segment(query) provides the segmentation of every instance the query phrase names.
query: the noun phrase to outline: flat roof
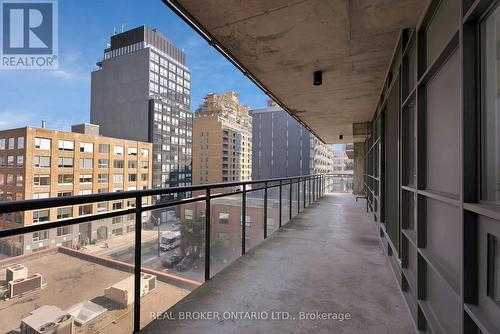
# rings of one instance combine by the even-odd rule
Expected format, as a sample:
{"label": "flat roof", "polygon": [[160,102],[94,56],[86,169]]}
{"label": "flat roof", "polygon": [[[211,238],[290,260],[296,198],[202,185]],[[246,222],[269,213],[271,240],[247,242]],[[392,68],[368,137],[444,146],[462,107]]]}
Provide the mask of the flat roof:
{"label": "flat roof", "polygon": [[[117,333],[132,332],[133,326],[133,304],[126,308],[121,308],[104,297],[104,289],[132,275],[132,273],[109,267],[73,256],[64,254],[54,249],[40,254],[34,253],[33,255],[20,257],[17,262],[7,261],[0,263],[0,283],[5,283],[6,267],[16,264],[22,264],[28,268],[28,274],[37,273],[42,274],[44,287],[40,290],[8,300],[0,300],[0,332],[4,333],[14,330],[18,330],[22,319],[35,309],[47,305],[53,305],[65,311],[76,304],[89,300],[108,309],[105,313],[81,327],[74,325],[75,333],[93,333],[104,328],[104,333]],[[163,312],[185,297],[191,291],[186,289],[157,280],[156,289],[141,299],[141,325],[145,325],[151,321],[149,316],[150,312]]]}

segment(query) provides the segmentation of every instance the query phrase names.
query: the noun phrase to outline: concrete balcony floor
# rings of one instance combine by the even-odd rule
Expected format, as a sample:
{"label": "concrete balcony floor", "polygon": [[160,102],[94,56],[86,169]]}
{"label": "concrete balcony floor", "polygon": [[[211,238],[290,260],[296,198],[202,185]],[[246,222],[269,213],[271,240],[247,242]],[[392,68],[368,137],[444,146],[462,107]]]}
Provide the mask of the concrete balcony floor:
{"label": "concrete balcony floor", "polygon": [[[144,328],[143,333],[218,333],[411,333],[415,331],[401,293],[382,249],[371,214],[366,213],[366,202],[362,200],[356,203],[352,194],[328,194],[298,215],[289,223],[255,248],[226,268],[208,282],[196,290],[169,310],[170,317],[175,319],[157,319]],[[222,320],[226,311],[233,312],[287,312],[296,320]],[[351,319],[342,321],[334,320],[297,320],[300,312],[349,312]],[[179,320],[179,312],[194,312],[219,312],[221,320]]]}

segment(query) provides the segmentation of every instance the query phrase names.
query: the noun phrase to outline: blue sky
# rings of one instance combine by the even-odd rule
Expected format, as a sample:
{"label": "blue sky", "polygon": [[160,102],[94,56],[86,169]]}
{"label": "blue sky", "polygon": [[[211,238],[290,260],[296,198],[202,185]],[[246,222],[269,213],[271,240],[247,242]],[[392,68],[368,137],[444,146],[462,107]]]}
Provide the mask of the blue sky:
{"label": "blue sky", "polygon": [[196,109],[208,92],[222,92],[233,90],[239,93],[241,102],[255,108],[265,106],[268,97],[179,18],[159,0],[126,1],[110,0],[59,0],[59,70],[0,70],[0,129],[5,129],[30,125],[39,127],[41,120],[46,120],[49,128],[68,130],[71,124],[89,122],[90,104],[90,73],[98,60],[102,60],[103,52],[115,27],[120,32],[122,23],[126,30],[142,25],[157,29],[173,41],[175,45],[185,51],[192,78],[192,95],[191,110]]}

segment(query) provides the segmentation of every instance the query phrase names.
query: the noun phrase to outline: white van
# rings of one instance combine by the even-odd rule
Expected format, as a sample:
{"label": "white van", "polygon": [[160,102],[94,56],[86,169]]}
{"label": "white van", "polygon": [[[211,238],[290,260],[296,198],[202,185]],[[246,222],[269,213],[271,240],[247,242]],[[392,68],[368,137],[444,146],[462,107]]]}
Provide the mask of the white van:
{"label": "white van", "polygon": [[180,246],[180,234],[179,230],[174,232],[168,232],[163,235],[162,236],[160,240],[160,249],[163,251],[167,251],[172,250]]}

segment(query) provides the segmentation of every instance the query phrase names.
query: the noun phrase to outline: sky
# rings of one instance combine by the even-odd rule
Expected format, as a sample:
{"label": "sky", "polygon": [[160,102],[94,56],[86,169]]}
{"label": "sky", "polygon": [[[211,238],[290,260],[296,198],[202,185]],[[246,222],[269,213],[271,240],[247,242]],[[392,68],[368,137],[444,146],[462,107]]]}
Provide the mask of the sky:
{"label": "sky", "polygon": [[164,4],[159,0],[59,0],[59,68],[55,70],[0,70],[0,130],[26,126],[39,126],[42,120],[47,121],[47,128],[69,130],[72,124],[89,122],[90,108],[90,74],[98,60],[102,60],[104,51],[115,28],[120,33],[122,25],[127,30],[143,25],[157,29],[174,42],[177,47],[185,51],[188,65],[191,72],[192,86],[191,110],[196,110],[206,93],[223,93],[234,89],[240,96],[240,102],[254,108],[264,107],[268,98],[264,93],[221,55]]}

